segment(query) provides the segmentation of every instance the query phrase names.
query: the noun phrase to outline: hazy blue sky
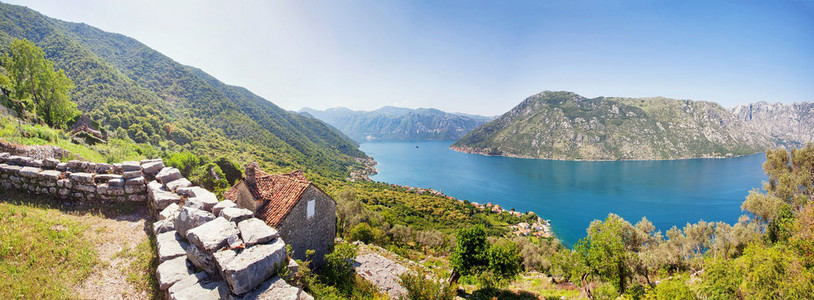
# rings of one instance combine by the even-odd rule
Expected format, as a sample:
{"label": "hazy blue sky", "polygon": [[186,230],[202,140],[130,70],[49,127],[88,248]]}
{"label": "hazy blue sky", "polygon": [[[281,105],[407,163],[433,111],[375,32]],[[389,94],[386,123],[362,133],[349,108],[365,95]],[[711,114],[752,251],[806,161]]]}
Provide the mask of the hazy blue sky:
{"label": "hazy blue sky", "polygon": [[297,110],[305,106],[320,109],[339,106],[368,110],[387,105],[436,108],[451,111],[493,115],[505,112],[530,95],[546,90],[568,90],[587,96],[662,96],[674,98],[717,101],[725,106],[763,100],[775,102],[814,101],[814,1],[393,1],[142,1],[76,0],[44,1],[10,1],[27,6],[50,16],[67,21],[80,22],[132,37],[184,64],[198,67],[229,84],[243,86],[286,109]]}

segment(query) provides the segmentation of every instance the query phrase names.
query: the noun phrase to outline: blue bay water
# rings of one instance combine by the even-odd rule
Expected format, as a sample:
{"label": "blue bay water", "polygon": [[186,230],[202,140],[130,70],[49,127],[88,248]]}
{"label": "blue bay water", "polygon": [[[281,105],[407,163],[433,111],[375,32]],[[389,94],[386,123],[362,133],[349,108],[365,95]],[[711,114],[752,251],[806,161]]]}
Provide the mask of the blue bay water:
{"label": "blue bay water", "polygon": [[495,157],[461,153],[448,149],[452,141],[421,141],[417,142],[363,142],[359,148],[376,160],[378,173],[370,179],[396,184],[435,189],[455,198],[484,204],[490,202],[506,209],[514,208],[520,212],[532,211],[552,222],[553,230],[566,246],[570,247],[579,239],[585,236],[588,225],[595,219],[603,219],[610,213],[614,213],[635,224],[645,215],[659,230],[665,231],[674,225],[679,227],[702,220],[735,223],[741,214],[740,205],[752,188],[759,188],[766,176],[760,167],[765,160],[764,154],[725,159],[699,159],[660,161],[609,161],[587,162],[543,160]]}

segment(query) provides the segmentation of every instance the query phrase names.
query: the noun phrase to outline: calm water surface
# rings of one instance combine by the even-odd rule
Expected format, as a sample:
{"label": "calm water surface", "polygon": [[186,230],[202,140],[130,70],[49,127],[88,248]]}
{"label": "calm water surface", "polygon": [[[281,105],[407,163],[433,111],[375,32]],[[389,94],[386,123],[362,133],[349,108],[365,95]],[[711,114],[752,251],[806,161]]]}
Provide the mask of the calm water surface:
{"label": "calm water surface", "polygon": [[456,198],[485,204],[491,202],[507,209],[514,208],[520,212],[533,211],[545,219],[550,219],[555,233],[568,247],[586,235],[586,228],[593,219],[603,219],[612,212],[633,223],[645,216],[660,230],[665,231],[675,225],[679,227],[702,220],[735,223],[741,214],[740,205],[751,188],[759,188],[766,176],[760,167],[765,160],[764,154],[728,159],[701,159],[662,161],[627,161],[577,162],[493,157],[455,152],[449,149],[450,141],[422,141],[418,142],[366,142],[359,147],[379,163],[376,167],[379,173],[371,178],[377,181],[434,189]]}

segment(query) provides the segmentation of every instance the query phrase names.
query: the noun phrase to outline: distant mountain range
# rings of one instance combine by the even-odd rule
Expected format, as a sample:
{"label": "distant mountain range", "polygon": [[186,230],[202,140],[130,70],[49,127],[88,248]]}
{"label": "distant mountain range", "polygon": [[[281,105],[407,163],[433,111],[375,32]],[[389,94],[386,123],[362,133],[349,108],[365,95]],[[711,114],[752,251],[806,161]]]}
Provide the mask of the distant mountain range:
{"label": "distant mountain range", "polygon": [[656,98],[615,98],[601,97],[589,99],[571,92],[558,92],[546,91],[527,98],[511,110],[496,119],[473,130],[452,145],[453,149],[465,152],[518,157],[575,160],[673,159],[705,157],[723,157],[758,153],[779,145],[799,146],[811,141],[814,130],[814,106],[810,104],[772,104],[760,103],[735,107],[729,110],[713,102]]}
{"label": "distant mountain range", "polygon": [[301,168],[329,176],[344,177],[350,165],[356,164],[355,158],[367,156],[358,149],[358,144],[331,127],[318,120],[287,111],[241,87],[227,85],[198,69],[183,65],[132,38],[119,34],[106,32],[86,24],[72,23],[50,18],[25,7],[0,3],[0,48],[6,49],[13,39],[26,39],[44,49],[47,59],[54,61],[57,67],[63,69],[76,86],[71,95],[81,109],[103,125],[107,130],[120,136],[125,135],[140,143],[149,143],[175,151],[186,151],[215,156],[228,156],[240,162],[255,160],[265,163],[267,168]]}
{"label": "distant mountain range", "polygon": [[814,103],[797,103],[789,104],[758,102],[733,107],[729,110],[739,119],[742,120],[753,130],[766,135],[770,137],[774,143],[780,146],[796,147],[797,148],[804,146],[809,142],[814,142]]}
{"label": "distant mountain range", "polygon": [[493,119],[488,117],[454,113],[449,113],[434,109],[419,108],[414,109],[386,106],[377,110],[371,111],[355,111],[342,107],[329,109],[322,111],[309,108],[303,108],[300,113],[315,117],[335,127],[345,134],[358,141],[373,140],[456,140],[471,130]]}

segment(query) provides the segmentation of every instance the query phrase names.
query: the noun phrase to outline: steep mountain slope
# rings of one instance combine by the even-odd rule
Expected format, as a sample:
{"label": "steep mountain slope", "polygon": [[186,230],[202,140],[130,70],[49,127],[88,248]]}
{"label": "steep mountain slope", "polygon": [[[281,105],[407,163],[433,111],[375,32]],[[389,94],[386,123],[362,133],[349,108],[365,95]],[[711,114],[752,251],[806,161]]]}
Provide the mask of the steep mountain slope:
{"label": "steep mountain slope", "polygon": [[745,105],[739,105],[729,109],[738,119],[742,120],[753,130],[771,137],[774,142],[779,145],[799,148],[810,142],[814,142],[814,103],[799,103],[789,104],[758,102]]}
{"label": "steep mountain slope", "polygon": [[304,108],[299,112],[313,116],[337,128],[344,133],[358,141],[367,140],[454,140],[459,138],[476,127],[490,120],[486,117],[448,113],[435,109],[428,109],[424,108],[414,109],[386,106],[377,110],[368,112],[364,111],[353,111],[346,108],[332,108],[324,111],[320,111],[308,108]]}
{"label": "steep mountain slope", "polygon": [[269,169],[298,167],[332,176],[342,176],[355,161],[354,157],[364,157],[357,144],[320,121],[288,112],[243,88],[226,85],[200,70],[180,64],[139,42],[123,35],[106,32],[84,24],[70,23],[46,17],[25,7],[0,4],[0,47],[6,47],[13,38],[25,38],[45,49],[47,58],[53,60],[59,68],[64,68],[77,87],[71,95],[79,107],[101,122],[112,132],[122,127],[136,142],[155,143],[166,138],[174,142],[168,148],[178,151],[191,151],[201,154],[220,155],[233,152],[240,161],[263,160]]}
{"label": "steep mountain slope", "polygon": [[658,98],[600,98],[589,99],[573,93],[546,91],[527,98],[514,108],[497,119],[472,131],[452,145],[453,149],[466,152],[534,158],[596,160],[639,159],[671,159],[701,157],[716,157],[757,153],[773,145],[768,137],[751,131],[745,124],[718,104],[709,102]]}

